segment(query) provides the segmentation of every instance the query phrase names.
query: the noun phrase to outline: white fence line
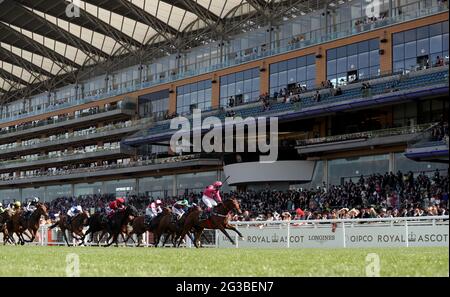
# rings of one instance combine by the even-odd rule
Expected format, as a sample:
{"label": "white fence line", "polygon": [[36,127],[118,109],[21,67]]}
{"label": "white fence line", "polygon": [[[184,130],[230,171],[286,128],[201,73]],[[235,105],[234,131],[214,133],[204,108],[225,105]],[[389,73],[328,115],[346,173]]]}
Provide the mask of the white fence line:
{"label": "white fence line", "polygon": [[448,232],[449,224],[449,216],[434,216],[430,217],[403,217],[389,218],[355,219],[311,220],[281,221],[269,221],[231,222],[245,237],[236,241],[233,245],[223,234],[216,235],[216,247],[274,248],[304,248],[309,247],[314,248],[327,247],[336,248],[359,247],[430,246],[448,246],[449,238]]}
{"label": "white fence line", "polygon": [[[431,217],[408,217],[361,219],[306,220],[278,221],[237,221],[231,223],[244,235],[244,239],[228,230],[235,242],[233,245],[219,230],[204,230],[207,241],[202,238],[202,246],[207,247],[264,248],[285,248],[326,247],[340,248],[355,247],[400,246],[448,246],[449,240],[448,232],[449,224],[449,216],[433,216]],[[48,225],[42,225],[39,230],[37,239],[33,244],[44,246],[52,246],[65,245],[59,227],[50,230]],[[142,237],[143,241],[141,245],[145,247],[153,246],[151,233],[147,232]],[[187,236],[182,246],[193,247],[191,240]],[[76,243],[69,235],[69,244]],[[95,243],[88,243],[85,239],[86,245],[98,245]],[[123,244],[121,236],[118,244]],[[130,240],[127,246],[134,245]],[[101,243],[105,244],[106,235]],[[171,241],[165,246],[172,246]]]}

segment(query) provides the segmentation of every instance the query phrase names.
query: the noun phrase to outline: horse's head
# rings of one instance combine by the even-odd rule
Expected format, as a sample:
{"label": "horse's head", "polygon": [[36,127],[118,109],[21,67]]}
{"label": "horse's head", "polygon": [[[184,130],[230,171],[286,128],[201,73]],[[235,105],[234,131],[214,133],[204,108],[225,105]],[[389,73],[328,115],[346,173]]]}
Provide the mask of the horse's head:
{"label": "horse's head", "polygon": [[240,215],[242,212],[241,208],[240,210],[240,205],[238,201],[235,197],[231,197],[223,202],[224,205],[227,210],[229,211],[236,210]]}
{"label": "horse's head", "polygon": [[166,215],[170,215],[172,214],[172,210],[168,207],[164,207],[162,210],[162,214],[165,216]]}
{"label": "horse's head", "polygon": [[43,203],[38,203],[36,206],[36,211],[39,215],[44,216],[44,217],[47,221],[49,218],[47,206]]}
{"label": "horse's head", "polygon": [[82,216],[82,224],[85,226],[89,225],[90,215],[90,213],[86,210],[84,210],[81,214],[80,212],[80,216]]}
{"label": "horse's head", "polygon": [[131,205],[127,206],[127,207],[125,211],[127,216],[132,217],[133,217],[133,218],[138,216],[139,215],[138,211],[135,206]]}

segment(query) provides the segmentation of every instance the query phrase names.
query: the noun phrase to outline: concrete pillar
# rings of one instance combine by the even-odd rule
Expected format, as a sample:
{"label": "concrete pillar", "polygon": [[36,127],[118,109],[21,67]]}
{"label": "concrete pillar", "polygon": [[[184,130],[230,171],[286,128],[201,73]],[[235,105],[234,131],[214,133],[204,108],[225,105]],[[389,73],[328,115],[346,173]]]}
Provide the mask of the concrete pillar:
{"label": "concrete pillar", "polygon": [[177,185],[178,175],[173,175],[174,179],[173,177],[172,192],[172,196],[176,196],[177,194]]}

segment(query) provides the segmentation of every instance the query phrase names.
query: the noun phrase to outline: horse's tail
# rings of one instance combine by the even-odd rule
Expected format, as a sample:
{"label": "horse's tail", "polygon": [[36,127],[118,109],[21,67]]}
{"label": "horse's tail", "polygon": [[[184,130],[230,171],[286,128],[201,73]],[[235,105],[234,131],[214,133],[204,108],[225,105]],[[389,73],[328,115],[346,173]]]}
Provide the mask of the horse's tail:
{"label": "horse's tail", "polygon": [[48,228],[50,229],[50,230],[55,228],[55,227],[59,226],[60,221],[58,221],[56,222]]}

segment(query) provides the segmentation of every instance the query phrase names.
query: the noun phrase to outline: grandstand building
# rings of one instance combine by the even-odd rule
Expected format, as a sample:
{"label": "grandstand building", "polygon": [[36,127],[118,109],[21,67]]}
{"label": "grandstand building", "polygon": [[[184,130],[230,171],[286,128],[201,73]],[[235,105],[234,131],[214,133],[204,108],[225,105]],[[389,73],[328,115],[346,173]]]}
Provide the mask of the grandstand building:
{"label": "grandstand building", "polygon": [[[58,197],[103,194],[122,196],[132,194],[163,198],[201,190],[212,182],[229,176],[225,189],[245,190],[272,187],[280,190],[295,187],[309,188],[355,180],[368,174],[403,171],[448,174],[449,50],[448,2],[444,0],[200,0],[108,0],[96,1],[0,0],[0,202],[29,199],[35,195],[48,202]],[[213,115],[223,120],[227,115],[246,117],[277,117],[279,122],[279,156],[276,162],[268,164],[258,162],[258,153],[192,153],[176,154],[167,146],[176,130],[170,129],[170,120],[178,115],[189,117],[194,109],[201,109],[204,116]]]}

